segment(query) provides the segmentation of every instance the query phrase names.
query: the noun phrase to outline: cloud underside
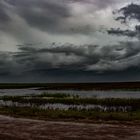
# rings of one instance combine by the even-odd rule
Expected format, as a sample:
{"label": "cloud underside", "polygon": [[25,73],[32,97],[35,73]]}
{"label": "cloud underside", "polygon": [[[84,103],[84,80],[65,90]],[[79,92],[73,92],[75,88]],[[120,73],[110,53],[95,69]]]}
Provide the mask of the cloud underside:
{"label": "cloud underside", "polygon": [[3,80],[8,81],[8,77],[12,79],[14,77],[19,80],[22,76],[23,80],[32,81],[37,77],[37,80],[45,81],[46,77],[49,79],[59,81],[72,81],[77,76],[78,80],[82,79],[88,81],[98,81],[107,80],[106,78],[113,81],[113,79],[119,80],[119,73],[120,75],[120,79],[123,80],[123,74],[125,75],[125,79],[135,79],[137,80],[140,68],[140,5],[137,3],[131,4],[126,0],[123,1],[119,0],[106,0],[105,2],[102,0],[58,0],[35,0],[1,0],[0,5],[0,76]]}
{"label": "cloud underside", "polygon": [[112,46],[105,46],[99,49],[99,46],[89,45],[79,46],[75,46],[71,44],[66,44],[62,46],[56,46],[54,45],[47,48],[37,48],[31,47],[27,45],[20,46],[19,51],[20,52],[6,53],[4,52],[0,54],[0,72],[3,73],[7,72],[8,73],[14,75],[21,75],[30,71],[38,72],[39,71],[44,71],[53,70],[72,71],[77,71],[90,72],[92,71],[97,74],[106,73],[106,72],[121,71],[134,67],[138,67],[139,69],[140,60],[139,62],[140,56],[140,51],[139,42],[135,43],[129,42],[126,43],[120,42],[120,44]]}

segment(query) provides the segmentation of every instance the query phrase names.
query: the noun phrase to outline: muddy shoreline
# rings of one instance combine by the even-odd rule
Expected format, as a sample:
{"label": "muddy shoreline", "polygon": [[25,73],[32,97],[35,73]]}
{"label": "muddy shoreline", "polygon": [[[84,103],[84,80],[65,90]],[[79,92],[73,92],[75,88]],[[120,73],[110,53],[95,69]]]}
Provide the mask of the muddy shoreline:
{"label": "muddy shoreline", "polygon": [[0,139],[5,140],[56,140],[84,140],[133,140],[139,140],[140,138],[140,126],[136,123],[119,123],[119,122],[114,124],[102,123],[82,123],[71,122],[55,121],[51,121],[35,120],[29,119],[17,118],[0,115]]}

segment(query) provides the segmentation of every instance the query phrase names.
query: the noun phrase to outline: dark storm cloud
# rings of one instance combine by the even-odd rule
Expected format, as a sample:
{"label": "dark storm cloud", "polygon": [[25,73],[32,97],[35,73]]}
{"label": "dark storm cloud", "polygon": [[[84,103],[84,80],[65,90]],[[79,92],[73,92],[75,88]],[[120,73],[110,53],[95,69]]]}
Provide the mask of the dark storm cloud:
{"label": "dark storm cloud", "polygon": [[[9,33],[13,34],[16,32],[12,31],[11,30],[11,29],[14,23],[10,24],[10,25],[8,24],[12,22],[10,21],[17,22],[22,22],[18,20],[20,19],[14,19],[13,17],[17,16],[22,19],[32,28],[38,29],[44,32],[56,34],[89,34],[94,31],[93,30],[91,26],[86,23],[82,23],[82,21],[77,24],[75,20],[74,22],[75,19],[70,19],[73,21],[66,21],[70,18],[74,18],[75,15],[72,15],[71,10],[72,10],[70,7],[71,1],[67,0],[59,0],[59,2],[56,0],[30,0],[23,0],[25,1],[19,0],[1,0],[0,3],[0,15],[1,19],[0,20],[4,20],[5,21],[9,19],[9,22],[5,25],[3,23],[2,30],[6,31],[8,30],[9,30]],[[6,30],[6,25],[8,26],[9,26],[10,30],[8,29]],[[24,23],[19,23],[22,24]]]}
{"label": "dark storm cloud", "polygon": [[[0,55],[0,75],[12,77],[22,77],[24,80],[24,75],[28,80],[28,81],[33,80],[34,76],[40,77],[43,81],[43,77],[49,77],[49,79],[58,79],[63,81],[66,77],[72,80],[71,77],[78,75],[80,79],[80,74],[90,77],[90,75],[94,75],[96,78],[101,76],[106,77],[109,73],[111,74],[120,72],[122,73],[128,69],[140,69],[139,65],[140,65],[139,58],[140,60],[140,53],[139,42],[129,42],[123,43],[122,41],[119,45],[109,46],[105,46],[99,49],[99,47],[93,45],[77,46],[70,44],[66,44],[62,46],[53,45],[53,47],[43,48],[33,48],[32,44],[19,45],[20,47],[18,52],[11,53],[1,52]],[[33,77],[29,80],[27,77]]]}
{"label": "dark storm cloud", "polygon": [[[33,81],[36,76],[39,82],[40,78],[45,81],[45,78],[56,80],[63,81],[68,77],[69,81],[78,76],[76,79],[95,80],[91,78],[102,79],[107,78],[112,79],[110,75],[117,74],[116,78],[125,73],[130,74],[129,71],[134,72],[134,69],[140,70],[140,43],[139,39],[140,31],[140,25],[138,25],[133,29],[123,29],[123,26],[115,29],[115,22],[117,26],[119,22],[113,21],[113,15],[111,15],[111,7],[117,3],[121,2],[121,0],[70,0],[0,0],[0,33],[1,37],[6,36],[4,41],[9,43],[7,48],[11,48],[11,43],[15,39],[17,43],[22,45],[15,45],[17,49],[12,52],[0,52],[0,76],[7,78],[14,78],[19,80],[18,77],[22,77],[25,81],[26,77],[28,81]],[[140,19],[140,6],[136,4],[131,4],[117,11],[123,15],[117,17],[116,21],[122,19],[124,21],[131,19],[136,19],[139,23]],[[105,28],[110,28],[108,34],[99,32],[100,25],[104,25],[105,22]],[[122,42],[118,39],[118,36],[128,36],[130,40],[127,39]],[[100,45],[100,41],[103,44],[108,41],[112,42],[118,40],[114,43],[106,45]],[[137,37],[137,41],[131,41],[132,37]],[[3,37],[0,41],[0,45],[2,45]],[[113,24],[114,28],[109,27]],[[40,44],[36,44],[36,42],[41,42]],[[103,13],[107,12],[108,16]],[[51,42],[55,43],[48,45]],[[113,23],[109,22],[110,19]],[[9,41],[9,37],[12,41]],[[91,33],[95,32],[95,34]],[[69,43],[62,43],[67,42]]]}
{"label": "dark storm cloud", "polygon": [[[47,70],[59,69],[59,71],[72,70],[70,71],[80,70],[84,72],[89,71],[94,71],[95,73],[109,71],[117,71],[129,68],[135,66],[139,67],[139,58],[140,53],[139,42],[131,43],[133,42],[128,42],[126,43],[120,43],[119,45],[111,46],[105,46],[101,48],[100,49],[100,51],[96,51],[99,49],[98,46],[96,46],[88,45],[83,47],[79,46],[75,46],[70,44],[68,45],[60,46],[38,49],[40,48],[25,47],[21,47],[19,52],[14,53],[6,54],[5,53],[0,55],[1,69],[1,71],[5,69],[7,71],[12,74],[16,74],[14,75],[25,73],[23,72],[43,70],[47,72]],[[4,59],[3,55],[7,55],[6,56],[7,59]]]}
{"label": "dark storm cloud", "polygon": [[17,0],[7,0],[6,2],[14,7],[15,12],[23,18],[24,18],[29,25],[40,29],[43,30],[53,30],[53,28],[55,28],[54,31],[58,29],[57,28],[59,25],[60,20],[62,20],[62,19],[70,16],[69,13],[68,7],[67,7],[66,3],[61,0],[59,2],[55,0],[47,1],[49,0],[40,0],[42,1],[35,0],[23,0],[25,1]]}
{"label": "dark storm cloud", "polygon": [[140,18],[140,5],[136,4],[132,4],[134,3],[130,4],[124,7],[117,11],[119,12],[117,13],[121,13],[122,15],[117,17],[116,19],[117,21],[121,21],[123,23],[127,23],[129,25],[130,20],[134,19],[138,21],[139,22],[135,24],[139,24],[135,26],[135,29],[131,30],[133,29],[127,29],[123,30],[125,29],[116,28],[112,28],[107,31],[109,33],[107,34],[121,36],[133,37],[137,37],[139,40],[140,32],[140,24],[139,26]]}
{"label": "dark storm cloud", "polygon": [[136,4],[132,4],[134,3],[130,4],[122,8],[117,12],[122,14],[122,16],[119,16],[115,19],[118,20],[119,20],[125,23],[127,19],[130,20],[131,19],[135,19],[139,21],[140,21],[140,5]]}
{"label": "dark storm cloud", "polygon": [[[109,32],[107,33],[111,35],[124,36],[133,37],[137,37],[140,33],[140,31],[137,29],[133,31],[131,30],[121,30],[120,28],[114,29],[116,28],[112,28],[106,32]],[[137,28],[138,28],[138,27],[137,26]]]}
{"label": "dark storm cloud", "polygon": [[0,4],[0,22],[6,22],[10,20],[10,16],[9,18],[8,14],[6,10],[6,8],[1,2]]}
{"label": "dark storm cloud", "polygon": [[[116,0],[108,0],[104,1],[100,0],[74,0],[59,0],[59,3],[58,0],[23,0],[25,1],[19,0],[1,0],[0,4],[2,3],[6,6],[7,6],[5,9],[1,8],[2,11],[0,12],[5,19],[6,17],[6,13],[9,8],[9,12],[12,14],[18,15],[19,17],[24,19],[31,28],[36,28],[42,31],[49,32],[49,33],[74,34],[88,34],[86,35],[93,33],[95,30],[90,24],[84,23],[85,21],[78,22],[78,19],[70,19],[72,20],[71,22],[67,21],[70,18],[74,18],[75,14],[73,16],[70,6],[71,3],[74,3],[79,2],[83,4],[90,4],[90,8],[90,10],[92,6],[91,14],[94,14],[94,11],[98,11],[98,10],[107,8],[108,7],[113,4],[118,3]],[[73,20],[77,20],[78,23],[74,22]],[[89,23],[91,22],[90,20]]]}

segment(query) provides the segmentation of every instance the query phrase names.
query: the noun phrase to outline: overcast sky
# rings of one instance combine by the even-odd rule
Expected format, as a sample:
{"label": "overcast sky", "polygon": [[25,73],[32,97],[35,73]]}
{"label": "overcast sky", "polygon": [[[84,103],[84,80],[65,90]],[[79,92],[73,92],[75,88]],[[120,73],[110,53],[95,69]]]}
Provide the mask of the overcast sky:
{"label": "overcast sky", "polygon": [[88,82],[121,81],[136,81],[140,80],[140,0],[0,0],[0,82]]}

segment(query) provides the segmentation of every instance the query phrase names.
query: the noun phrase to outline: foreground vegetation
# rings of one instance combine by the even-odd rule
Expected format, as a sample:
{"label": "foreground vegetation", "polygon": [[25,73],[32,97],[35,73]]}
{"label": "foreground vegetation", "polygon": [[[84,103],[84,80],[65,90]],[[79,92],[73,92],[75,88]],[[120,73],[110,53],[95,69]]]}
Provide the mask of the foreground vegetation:
{"label": "foreground vegetation", "polygon": [[131,110],[134,111],[139,110],[140,108],[140,99],[131,99],[113,98],[105,98],[101,99],[95,98],[81,98],[77,95],[78,96],[74,95],[64,94],[59,93],[53,94],[45,93],[43,93],[38,95],[22,96],[2,96],[1,95],[0,100],[6,101],[10,101],[25,104],[46,105],[44,104],[56,104],[58,103],[68,105],[99,105],[109,107],[131,107]]}
{"label": "foreground vegetation", "polygon": [[[110,98],[106,99],[88,98],[81,98],[78,96],[66,94],[57,93],[55,94],[43,93],[38,95],[20,96],[2,96],[0,97],[0,101],[4,102],[6,103],[5,105],[1,105],[0,110],[0,114],[9,115],[19,117],[23,117],[40,119],[49,120],[53,119],[60,120],[89,120],[89,121],[102,120],[108,121],[108,120],[129,121],[139,120],[140,122],[140,99],[120,99]],[[48,108],[50,107],[45,108],[41,108],[38,106],[49,104],[56,104],[59,103],[63,105],[72,105],[75,107],[71,107],[67,109],[53,108]],[[76,107],[78,105],[83,105],[81,106],[92,105],[98,105],[102,107],[103,108],[108,108],[104,110],[100,108],[101,107],[89,108],[80,108],[80,109]],[[7,101],[13,102],[9,105],[6,104]],[[24,104],[28,104],[30,106],[24,106]],[[17,103],[21,103],[19,107]]]}
{"label": "foreground vegetation", "polygon": [[113,120],[122,121],[133,121],[140,120],[140,111],[128,112],[103,112],[91,110],[73,110],[68,109],[70,110],[49,109],[43,110],[44,109],[21,107],[0,107],[0,114],[13,116],[16,117],[20,117],[31,118],[47,120],[75,120],[92,121],[100,121],[98,120],[109,121]]}

